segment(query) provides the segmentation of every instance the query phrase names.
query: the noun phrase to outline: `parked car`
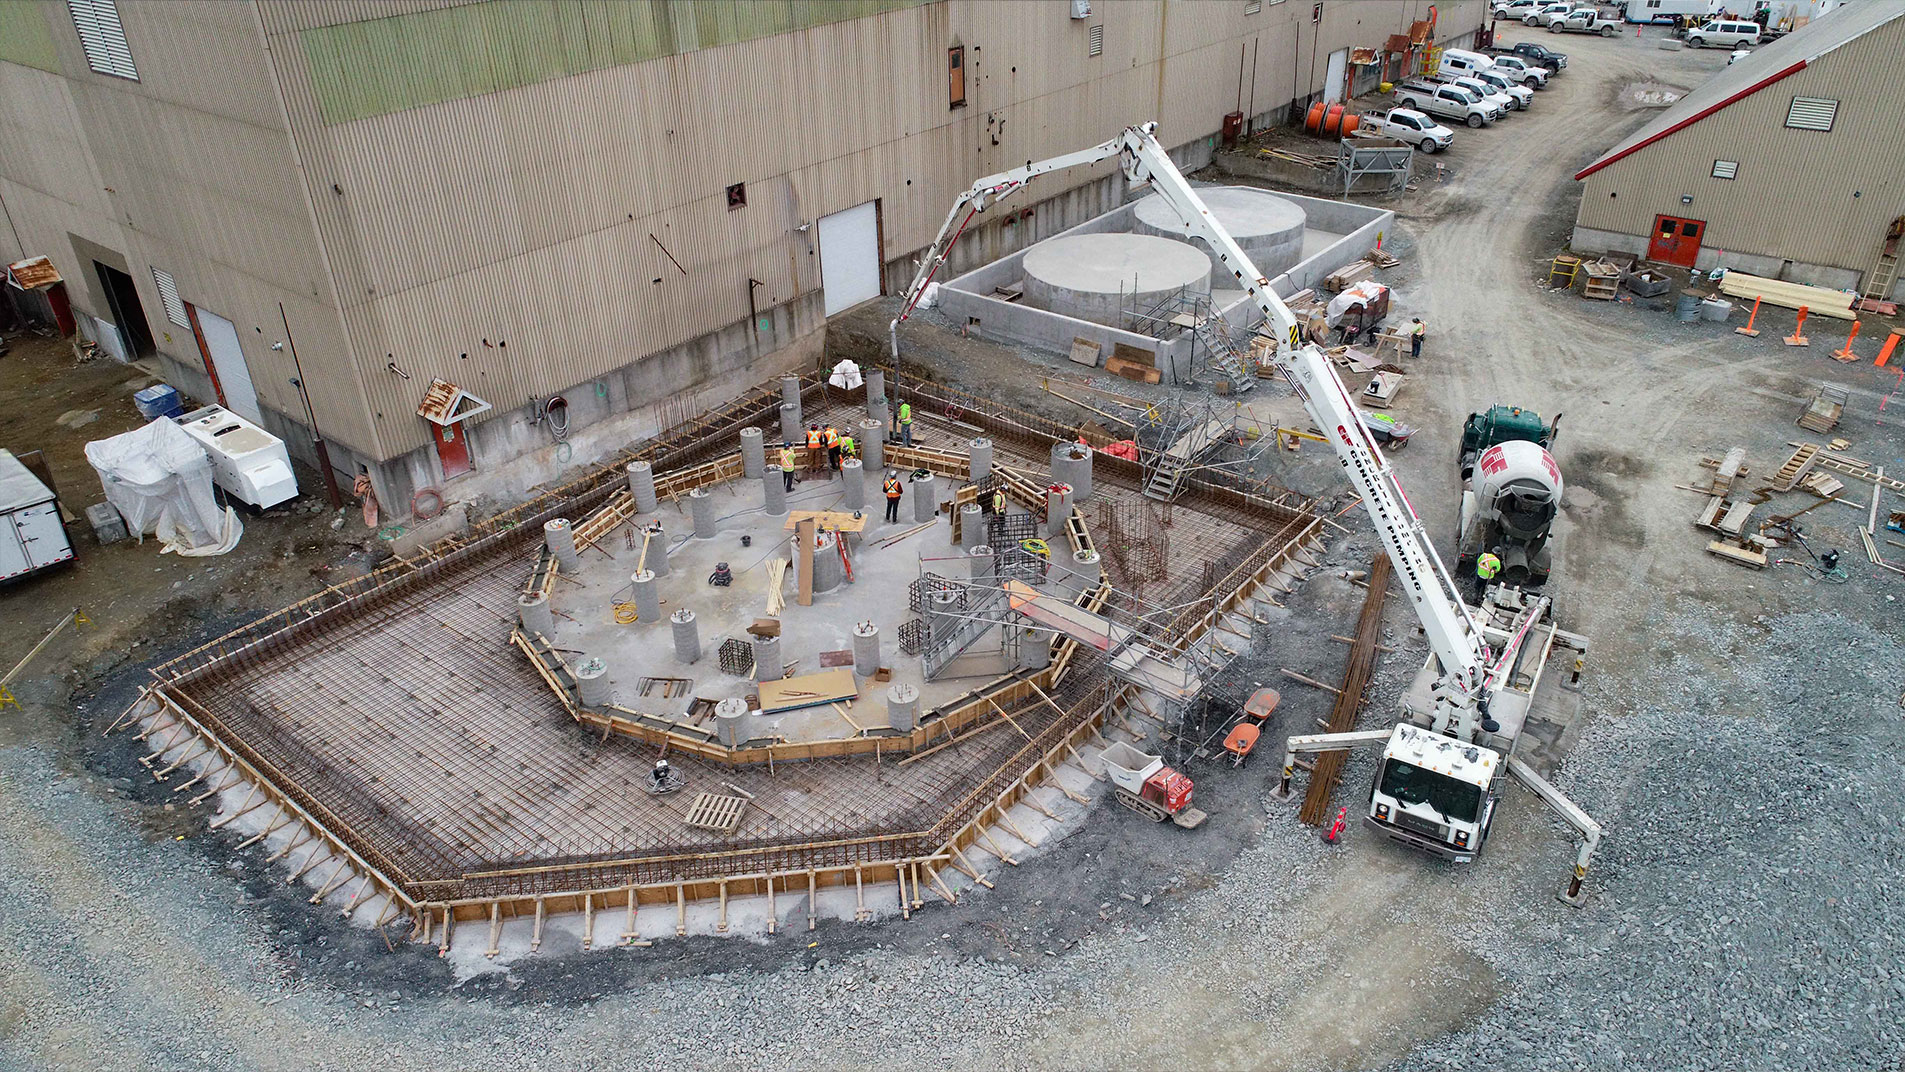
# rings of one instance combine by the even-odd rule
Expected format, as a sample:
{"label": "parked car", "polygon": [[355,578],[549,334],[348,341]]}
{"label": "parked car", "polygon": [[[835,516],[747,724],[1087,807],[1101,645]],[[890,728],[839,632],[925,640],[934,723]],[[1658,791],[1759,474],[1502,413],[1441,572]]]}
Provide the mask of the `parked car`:
{"label": "parked car", "polygon": [[1407,108],[1394,108],[1384,112],[1365,116],[1358,130],[1372,131],[1409,144],[1425,154],[1433,154],[1449,147],[1453,140],[1453,132],[1422,112]]}
{"label": "parked car", "polygon": [[1398,106],[1412,108],[1431,114],[1460,120],[1473,128],[1479,128],[1500,118],[1504,113],[1500,106],[1486,101],[1471,91],[1452,84],[1437,84],[1413,80],[1396,87],[1395,96]]}
{"label": "parked car", "polygon": [[[1451,79],[1453,84],[1468,90],[1484,100],[1497,106],[1504,116],[1510,111],[1519,109],[1520,105],[1515,97],[1485,81],[1478,76],[1462,76]],[[1532,95],[1530,91],[1523,89],[1522,92]]]}
{"label": "parked car", "polygon": [[1492,67],[1477,73],[1474,78],[1489,86],[1493,91],[1508,96],[1517,110],[1528,110],[1533,98],[1533,91],[1515,82],[1498,70]]}
{"label": "parked car", "polygon": [[1557,74],[1567,67],[1568,63],[1567,55],[1541,44],[1534,42],[1519,42],[1503,54],[1518,56],[1530,63],[1537,65]]}
{"label": "parked car", "polygon": [[1491,65],[1507,77],[1518,80],[1524,85],[1530,85],[1536,89],[1545,88],[1549,75],[1548,69],[1530,63],[1522,57],[1517,55],[1497,56]]}
{"label": "parked car", "polygon": [[1686,44],[1690,47],[1699,48],[1711,46],[1735,48],[1760,44],[1762,28],[1756,23],[1732,20],[1711,20],[1687,31]]}
{"label": "parked car", "polygon": [[1621,28],[1621,20],[1603,16],[1595,9],[1577,9],[1564,17],[1550,22],[1548,28],[1551,33],[1571,32],[1582,33],[1591,33],[1610,38],[1617,35]]}
{"label": "parked car", "polygon": [[1751,49],[1736,49],[1730,55],[1727,64],[1729,66],[1742,60],[1753,53]]}
{"label": "parked car", "polygon": [[1544,0],[1496,0],[1491,9],[1493,16],[1500,19],[1521,20],[1539,8]]}
{"label": "parked car", "polygon": [[1571,2],[1552,2],[1544,4],[1533,12],[1523,17],[1524,24],[1544,28],[1553,22],[1572,13],[1577,5]]}

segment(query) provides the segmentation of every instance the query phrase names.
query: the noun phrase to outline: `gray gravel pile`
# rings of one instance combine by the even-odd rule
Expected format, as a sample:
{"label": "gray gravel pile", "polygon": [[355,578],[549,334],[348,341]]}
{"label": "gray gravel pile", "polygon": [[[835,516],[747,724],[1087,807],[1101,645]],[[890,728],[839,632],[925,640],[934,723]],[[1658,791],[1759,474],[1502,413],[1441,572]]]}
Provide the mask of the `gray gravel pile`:
{"label": "gray gravel pile", "polygon": [[[1579,914],[1527,889],[1558,886],[1567,852],[1559,822],[1546,821],[1558,851],[1523,853],[1519,875],[1501,867],[1500,854],[1470,877],[1474,903],[1453,906],[1474,947],[1511,985],[1505,999],[1466,1032],[1438,1040],[1392,1066],[1396,1069],[1536,1069],[1897,1070],[1905,1046],[1905,891],[1905,713],[1899,706],[1901,647],[1897,637],[1836,614],[1806,613],[1736,624],[1680,614],[1662,629],[1689,639],[1641,689],[1590,698],[1602,713],[1566,763],[1558,782],[1608,828],[1588,884],[1591,901]],[[1509,824],[1539,809],[1516,792]]]}

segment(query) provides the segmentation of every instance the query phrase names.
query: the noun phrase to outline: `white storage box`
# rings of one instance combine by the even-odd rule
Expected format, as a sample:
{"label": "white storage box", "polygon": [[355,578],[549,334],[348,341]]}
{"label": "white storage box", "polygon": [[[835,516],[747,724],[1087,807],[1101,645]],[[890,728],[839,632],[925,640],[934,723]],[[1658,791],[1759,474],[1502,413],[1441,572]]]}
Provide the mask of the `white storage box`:
{"label": "white storage box", "polygon": [[296,497],[297,486],[283,441],[223,407],[212,405],[188,413],[176,419],[182,428],[205,449],[212,463],[215,483],[229,495],[262,510]]}

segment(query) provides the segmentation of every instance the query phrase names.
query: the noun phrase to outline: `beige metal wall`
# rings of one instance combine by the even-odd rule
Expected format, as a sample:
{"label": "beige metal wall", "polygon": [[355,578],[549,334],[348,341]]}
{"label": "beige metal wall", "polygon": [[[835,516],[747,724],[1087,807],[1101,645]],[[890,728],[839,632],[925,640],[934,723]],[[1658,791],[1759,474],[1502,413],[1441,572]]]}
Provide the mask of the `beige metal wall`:
{"label": "beige metal wall", "polygon": [[242,1],[119,5],[139,82],[90,72],[64,2],[34,3],[55,48],[57,73],[0,61],[0,189],[26,255],[49,255],[67,279],[75,307],[104,319],[112,319],[90,260],[76,253],[73,236],[124,255],[158,348],[188,368],[204,367],[190,331],[167,321],[150,269],[155,266],[173,274],[181,297],[237,324],[254,387],[263,406],[303,421],[288,354],[269,347],[284,337],[277,304],[285,301],[325,435],[367,451],[373,444],[360,390],[356,387],[289,137],[263,55],[261,32],[253,6]]}
{"label": "beige metal wall", "polygon": [[[430,377],[452,379],[507,410],[747,317],[749,277],[764,308],[818,287],[817,235],[799,225],[866,200],[881,199],[884,257],[892,259],[927,244],[956,192],[979,175],[1102,140],[1128,122],[1157,117],[1172,145],[1212,133],[1242,95],[1259,113],[1317,88],[1333,48],[1378,45],[1429,9],[1417,0],[1328,1],[1318,26],[1307,2],[1267,3],[1253,15],[1242,0],[1181,3],[1097,1],[1091,20],[1070,20],[1066,0],[951,0],[330,125],[324,124],[299,31],[409,7],[348,2],[260,0],[259,6],[382,458],[428,442],[413,407]],[[946,48],[966,47],[968,106],[947,107]],[[1480,0],[1441,4],[1439,36],[1480,24]],[[723,187],[746,181],[749,206],[729,212]],[[1088,26],[1105,26],[1104,54],[1087,57]],[[1048,181],[1044,197],[1095,177],[1084,173]],[[360,77],[403,77],[367,66]],[[391,360],[411,378],[384,370]]]}
{"label": "beige metal wall", "polygon": [[[1815,61],[1805,69],[1586,177],[1577,223],[1584,228],[1645,237],[1651,235],[1657,213],[1706,221],[1703,248],[1864,272],[1875,262],[1888,224],[1905,212],[1905,141],[1899,133],[1899,117],[1905,113],[1905,81],[1876,74],[1895,69],[1905,46],[1905,20],[1895,20]],[[1783,123],[1795,94],[1840,100],[1834,128],[1830,133],[1787,129]],[[1715,159],[1738,161],[1738,177],[1732,181],[1710,177]]]}

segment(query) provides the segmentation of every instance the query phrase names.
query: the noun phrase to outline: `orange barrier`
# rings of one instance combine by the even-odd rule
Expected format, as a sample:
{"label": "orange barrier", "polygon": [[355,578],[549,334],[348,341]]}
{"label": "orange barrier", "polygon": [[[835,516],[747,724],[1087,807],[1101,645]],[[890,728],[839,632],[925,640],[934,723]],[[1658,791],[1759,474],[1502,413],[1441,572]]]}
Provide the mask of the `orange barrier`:
{"label": "orange barrier", "polygon": [[1809,307],[1801,306],[1798,311],[1798,317],[1794,333],[1783,340],[1787,346],[1809,346],[1809,340],[1803,333],[1803,327],[1809,311]]}
{"label": "orange barrier", "polygon": [[1753,327],[1762,299],[1756,296],[1747,325],[1741,328],[1736,329],[1736,333],[1750,337],[1756,337],[1761,333]]}
{"label": "orange barrier", "polygon": [[1875,362],[1875,366],[1883,367],[1888,363],[1901,338],[1900,332],[1894,331],[1889,336],[1882,348]]}

